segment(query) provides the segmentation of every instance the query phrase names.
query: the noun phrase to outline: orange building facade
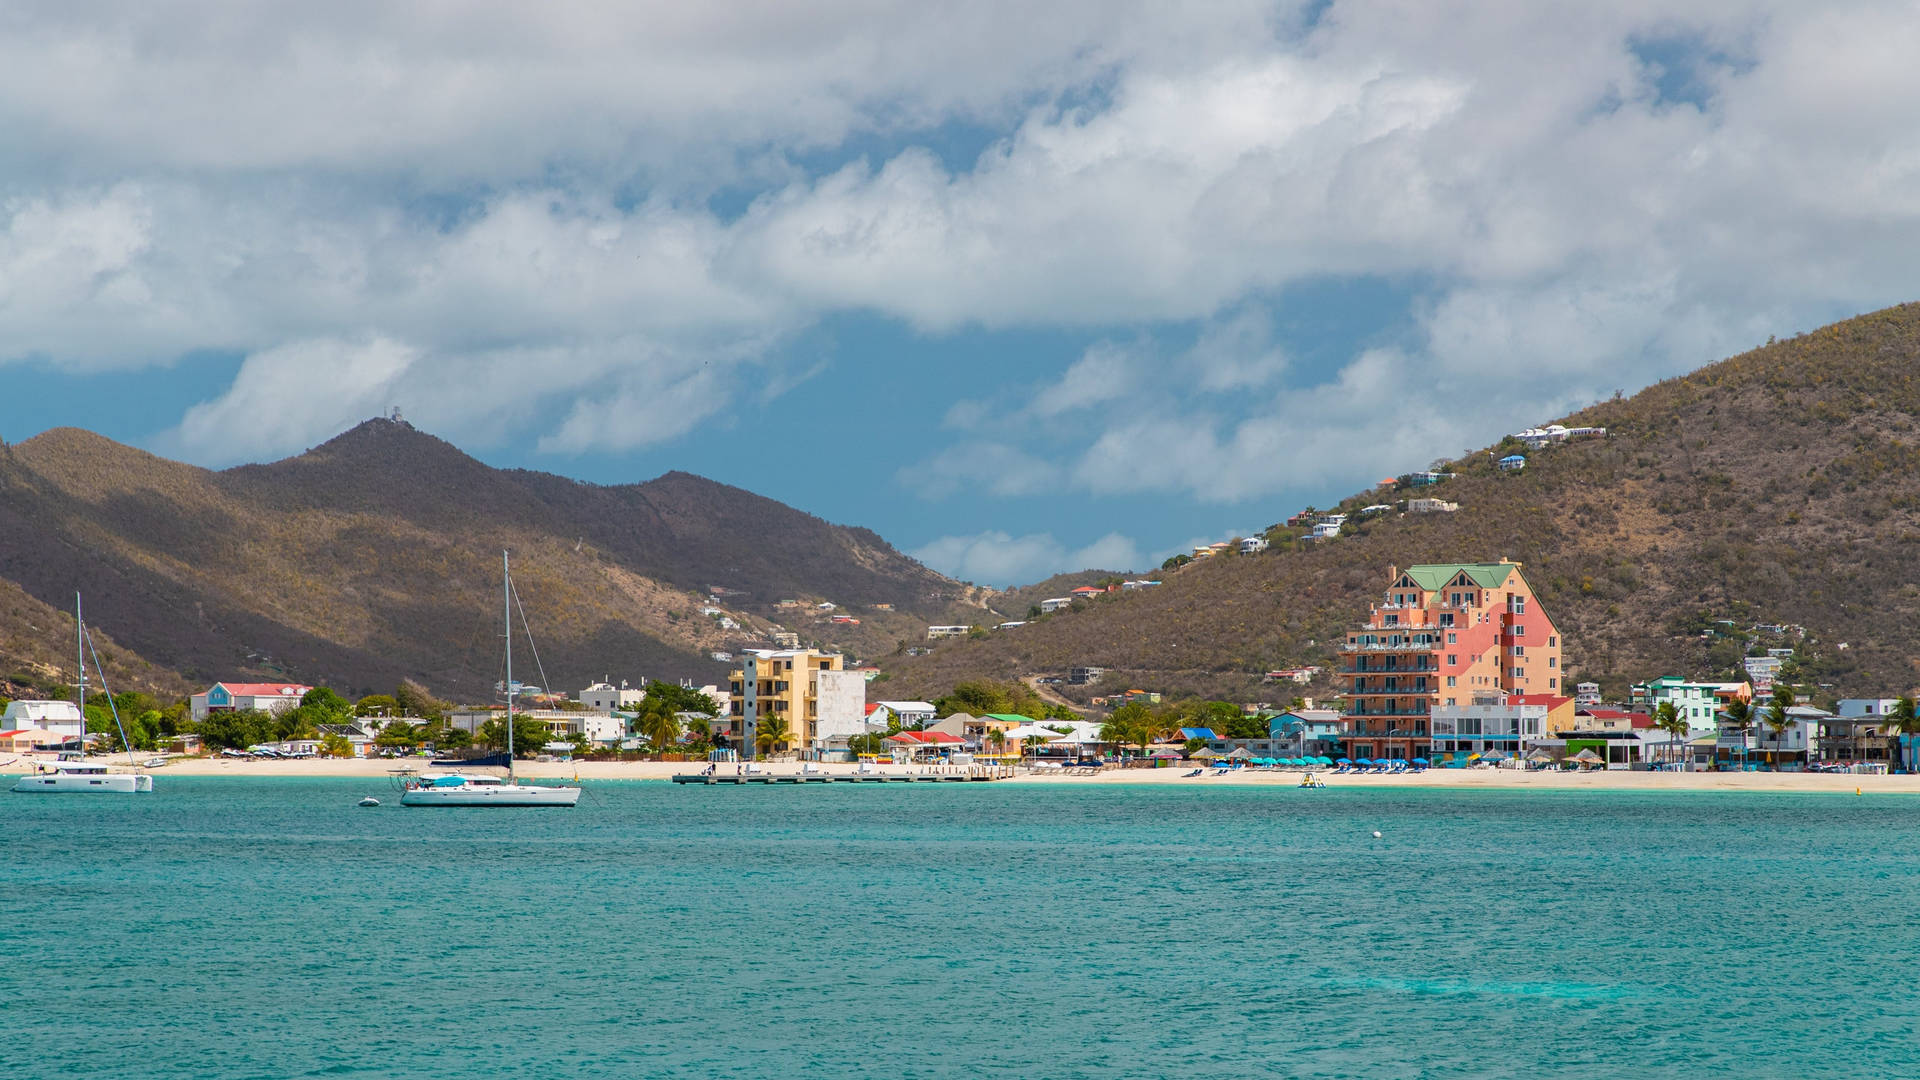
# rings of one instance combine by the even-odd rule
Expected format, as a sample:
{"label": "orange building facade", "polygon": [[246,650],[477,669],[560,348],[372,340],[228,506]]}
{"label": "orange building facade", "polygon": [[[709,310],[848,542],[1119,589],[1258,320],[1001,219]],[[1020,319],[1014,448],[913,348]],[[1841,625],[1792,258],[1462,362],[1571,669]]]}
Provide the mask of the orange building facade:
{"label": "orange building facade", "polygon": [[1353,758],[1410,760],[1430,756],[1433,707],[1471,703],[1475,694],[1559,695],[1563,680],[1560,634],[1527,585],[1518,563],[1503,560],[1497,563],[1431,564],[1391,570],[1385,602],[1374,606],[1364,627],[1347,635],[1337,673],[1348,695],[1347,730],[1341,738],[1343,752]]}

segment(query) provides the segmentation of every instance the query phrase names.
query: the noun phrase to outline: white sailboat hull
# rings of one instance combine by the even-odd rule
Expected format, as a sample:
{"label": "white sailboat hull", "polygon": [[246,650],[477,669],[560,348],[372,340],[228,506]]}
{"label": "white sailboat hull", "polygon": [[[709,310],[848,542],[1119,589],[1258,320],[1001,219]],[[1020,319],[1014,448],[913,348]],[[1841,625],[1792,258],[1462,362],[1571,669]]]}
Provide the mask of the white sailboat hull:
{"label": "white sailboat hull", "polygon": [[570,807],[576,805],[581,793],[581,788],[503,785],[475,785],[447,788],[415,788],[404,791],[400,800],[403,806],[473,807]]}
{"label": "white sailboat hull", "polygon": [[153,777],[141,774],[70,775],[66,774],[36,774],[21,777],[11,789],[15,793],[105,793],[122,794],[153,792]]}

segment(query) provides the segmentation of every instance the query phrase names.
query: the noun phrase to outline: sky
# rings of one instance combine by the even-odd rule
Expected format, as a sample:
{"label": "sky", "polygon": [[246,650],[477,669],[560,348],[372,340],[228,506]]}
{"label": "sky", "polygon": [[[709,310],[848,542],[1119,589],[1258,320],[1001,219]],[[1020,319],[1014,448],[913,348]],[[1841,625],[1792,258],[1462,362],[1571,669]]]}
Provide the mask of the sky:
{"label": "sky", "polygon": [[1912,261],[1920,236],[1920,11],[1911,2],[1620,2],[1575,7],[1514,0],[1167,4],[1142,0],[653,3],[345,1],[319,5],[20,1],[0,22],[0,439],[72,424],[209,468],[294,455],[390,408],[487,462],[621,484],[681,468],[753,490],[838,522],[867,526],[938,570],[987,585],[1022,584],[1065,569],[1142,569],[1189,545],[1256,531],[1299,510],[1781,336],[1920,296]]}

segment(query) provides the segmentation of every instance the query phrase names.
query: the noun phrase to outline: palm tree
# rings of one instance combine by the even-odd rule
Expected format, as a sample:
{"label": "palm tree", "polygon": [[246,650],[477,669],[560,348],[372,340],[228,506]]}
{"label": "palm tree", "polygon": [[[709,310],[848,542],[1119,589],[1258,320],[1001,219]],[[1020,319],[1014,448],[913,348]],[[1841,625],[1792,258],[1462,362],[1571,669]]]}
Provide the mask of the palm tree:
{"label": "palm tree", "polygon": [[1779,741],[1783,732],[1791,728],[1793,721],[1788,712],[1796,703],[1796,698],[1792,688],[1783,685],[1776,688],[1768,705],[1763,712],[1761,720],[1764,725],[1773,736],[1774,744],[1771,761],[1777,769],[1778,760]]}
{"label": "palm tree", "polygon": [[1742,739],[1741,750],[1743,761],[1748,755],[1748,741],[1747,737],[1754,727],[1753,709],[1750,702],[1744,699],[1736,698],[1729,702],[1722,711],[1723,724],[1727,730],[1739,733]]}
{"label": "palm tree", "polygon": [[994,746],[996,755],[1003,754],[1006,741],[1006,734],[1004,729],[996,728],[987,732],[987,739]]}
{"label": "palm tree", "polygon": [[681,725],[679,719],[669,706],[660,703],[652,706],[644,706],[636,726],[641,734],[653,744],[657,752],[664,753],[681,735]]}
{"label": "palm tree", "polygon": [[1909,772],[1913,771],[1908,752],[1912,744],[1912,736],[1920,733],[1920,712],[1912,695],[1903,695],[1896,703],[1884,727],[1897,736],[1896,751],[1901,766]]}
{"label": "palm tree", "polygon": [[758,723],[755,740],[756,748],[764,754],[770,755],[782,748],[791,737],[791,732],[787,722],[784,718],[774,715],[762,718]]}
{"label": "palm tree", "polygon": [[1679,746],[1689,729],[1685,718],[1671,701],[1663,701],[1654,710],[1654,727],[1670,735],[1669,750],[1675,761],[1679,761]]}

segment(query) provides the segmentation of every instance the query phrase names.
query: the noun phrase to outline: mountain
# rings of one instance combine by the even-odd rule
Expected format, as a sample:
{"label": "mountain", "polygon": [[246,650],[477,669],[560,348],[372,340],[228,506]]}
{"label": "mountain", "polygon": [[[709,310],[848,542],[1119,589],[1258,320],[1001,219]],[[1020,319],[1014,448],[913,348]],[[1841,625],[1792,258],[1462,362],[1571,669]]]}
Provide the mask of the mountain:
{"label": "mountain", "polygon": [[[1332,661],[1334,644],[1380,599],[1391,565],[1514,558],[1564,634],[1568,680],[1591,679],[1616,696],[1632,681],[1663,674],[1731,677],[1745,651],[1766,647],[1793,648],[1799,678],[1841,696],[1896,694],[1919,682],[1920,560],[1920,304],[1906,304],[1778,342],[1564,417],[1562,425],[1606,427],[1608,434],[1529,450],[1512,439],[1448,465],[1455,477],[1429,489],[1365,491],[1343,501],[1340,511],[1427,495],[1459,503],[1457,513],[1385,514],[1355,523],[1348,537],[1308,543],[1297,529],[1274,526],[1268,552],[1212,558],[1160,574],[1162,587],[1108,596],[980,640],[943,642],[926,656],[888,658],[883,665],[892,697],[939,695],[960,679],[1057,673],[1080,663],[1112,669],[1096,693],[1126,686],[1258,700],[1333,689],[1325,677],[1309,690],[1260,683],[1263,670]],[[1523,472],[1501,472],[1495,459],[1518,452],[1528,457]]]}
{"label": "mountain", "polygon": [[[869,530],[838,526],[740,489],[676,471],[639,485],[599,486],[525,470],[496,470],[401,421],[371,420],[296,458],[216,472],[173,462],[78,429],[55,429],[0,451],[0,584],[52,610],[69,607],[75,588],[85,591],[89,619],[152,669],[196,684],[241,677],[290,678],[363,694],[413,677],[443,695],[485,701],[500,672],[500,552],[512,550],[517,586],[550,680],[564,688],[598,676],[724,679],[725,666],[706,655],[759,641],[781,623],[804,639],[874,651],[920,634],[928,621],[976,620],[980,591],[943,577],[894,550]],[[51,649],[26,654],[17,631],[0,641],[0,663],[57,664],[66,644],[51,632]],[[812,613],[821,599],[861,613],[857,627]],[[515,675],[539,679],[539,664],[522,652]]]}

